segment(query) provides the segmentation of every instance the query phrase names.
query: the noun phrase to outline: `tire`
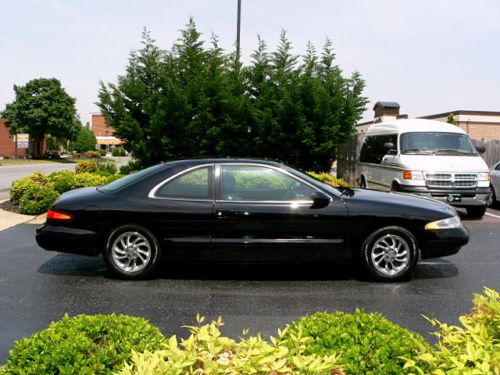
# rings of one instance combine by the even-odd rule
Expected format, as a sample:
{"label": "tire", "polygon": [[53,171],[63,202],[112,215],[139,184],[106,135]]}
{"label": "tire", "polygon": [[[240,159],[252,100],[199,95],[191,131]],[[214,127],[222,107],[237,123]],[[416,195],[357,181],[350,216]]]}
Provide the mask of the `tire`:
{"label": "tire", "polygon": [[409,279],[410,275],[417,263],[418,259],[418,247],[416,239],[411,232],[401,227],[395,226],[389,226],[377,230],[370,235],[363,243],[361,249],[361,260],[364,267],[373,278],[382,281],[391,282]]}
{"label": "tire", "polygon": [[366,186],[366,182],[364,176],[362,176],[360,180],[359,186],[361,189],[365,189],[367,188]]}
{"label": "tire", "polygon": [[495,207],[497,202],[496,199],[497,199],[495,191],[493,187],[491,185],[490,190],[490,196],[487,202],[487,206],[490,207]]}
{"label": "tire", "polygon": [[115,229],[109,234],[104,252],[104,258],[108,266],[113,273],[121,278],[133,280],[136,279],[142,279],[152,275],[157,268],[161,258],[159,245],[154,235],[148,230],[142,226],[130,224],[121,226]]}
{"label": "tire", "polygon": [[393,182],[391,186],[391,192],[400,192],[401,190],[399,184],[397,182]]}
{"label": "tire", "polygon": [[486,211],[486,206],[471,206],[473,207],[468,207],[466,208],[468,217],[472,218],[479,219],[483,217]]}

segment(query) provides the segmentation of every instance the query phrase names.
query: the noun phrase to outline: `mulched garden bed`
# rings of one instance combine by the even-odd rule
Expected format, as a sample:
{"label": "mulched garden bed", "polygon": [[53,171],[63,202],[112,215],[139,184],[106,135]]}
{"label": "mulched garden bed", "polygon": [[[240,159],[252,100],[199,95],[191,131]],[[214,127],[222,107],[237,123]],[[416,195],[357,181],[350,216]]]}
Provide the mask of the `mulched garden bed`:
{"label": "mulched garden bed", "polygon": [[6,211],[12,212],[20,214],[20,210],[18,205],[13,204],[10,200],[7,200],[7,201],[0,203],[0,209],[2,209]]}

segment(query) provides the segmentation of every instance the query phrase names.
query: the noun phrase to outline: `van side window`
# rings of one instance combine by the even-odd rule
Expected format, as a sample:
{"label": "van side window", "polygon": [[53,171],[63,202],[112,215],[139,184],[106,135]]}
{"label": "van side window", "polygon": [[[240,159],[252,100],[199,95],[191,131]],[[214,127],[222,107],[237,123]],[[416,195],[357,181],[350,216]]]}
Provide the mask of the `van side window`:
{"label": "van side window", "polygon": [[369,136],[366,138],[361,151],[360,158],[360,162],[371,163],[376,164],[380,164],[383,158],[387,154],[384,148],[384,144],[388,142],[393,143],[397,148],[397,134],[391,134],[389,135],[383,135]]}

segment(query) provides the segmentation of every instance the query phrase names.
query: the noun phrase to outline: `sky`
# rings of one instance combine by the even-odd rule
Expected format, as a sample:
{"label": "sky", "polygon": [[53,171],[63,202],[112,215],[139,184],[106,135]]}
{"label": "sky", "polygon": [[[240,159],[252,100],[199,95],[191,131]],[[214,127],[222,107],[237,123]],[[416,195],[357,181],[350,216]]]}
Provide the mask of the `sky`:
{"label": "sky", "polygon": [[[500,0],[420,0],[416,1],[388,0],[242,0],[241,44],[244,61],[248,63],[257,43],[257,35],[261,35],[271,49],[276,46],[281,30],[286,30],[297,54],[303,53],[309,40],[320,50],[327,36],[332,40],[338,63],[347,76],[358,70],[366,81],[365,95],[370,101],[363,116],[365,120],[373,118],[373,104],[380,100],[398,101],[402,112],[414,117],[461,109],[500,111]],[[59,79],[69,94],[76,98],[78,112],[83,123],[87,122],[91,112],[98,112],[96,103],[99,81],[115,82],[118,75],[124,73],[130,51],[139,48],[141,32],[145,26],[163,49],[169,49],[179,36],[179,32],[192,16],[206,41],[212,33],[218,35],[222,47],[228,52],[234,48],[236,29],[236,0],[0,0],[0,111],[14,99],[13,84],[24,84],[33,78],[54,77]]]}

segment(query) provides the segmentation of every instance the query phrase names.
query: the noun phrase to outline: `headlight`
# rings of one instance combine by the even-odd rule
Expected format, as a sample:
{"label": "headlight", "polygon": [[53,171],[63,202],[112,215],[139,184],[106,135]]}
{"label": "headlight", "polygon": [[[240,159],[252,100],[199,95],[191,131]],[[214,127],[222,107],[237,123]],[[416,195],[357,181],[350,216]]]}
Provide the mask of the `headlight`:
{"label": "headlight", "polygon": [[484,173],[478,173],[478,180],[481,181],[490,181],[490,173],[486,172],[482,172]]}
{"label": "headlight", "polygon": [[462,225],[461,221],[458,215],[456,215],[456,216],[428,223],[425,227],[426,230],[433,230],[460,228]]}

